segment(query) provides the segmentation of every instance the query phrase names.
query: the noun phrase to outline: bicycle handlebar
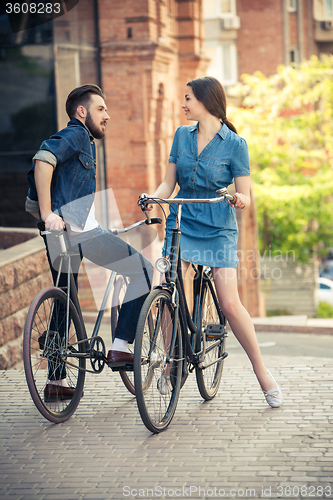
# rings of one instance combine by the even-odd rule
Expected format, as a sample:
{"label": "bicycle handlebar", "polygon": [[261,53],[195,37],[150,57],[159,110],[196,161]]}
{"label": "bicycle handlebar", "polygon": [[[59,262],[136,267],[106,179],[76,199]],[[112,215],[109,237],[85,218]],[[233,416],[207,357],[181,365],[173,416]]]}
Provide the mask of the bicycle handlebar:
{"label": "bicycle handlebar", "polygon": [[143,220],[142,220],[135,223],[125,228],[119,228],[109,229],[110,232],[115,235],[122,234],[127,232],[140,226],[144,224],[148,225],[157,224],[161,224],[162,220],[161,218],[155,218],[149,219],[151,218]]}
{"label": "bicycle handlebar", "polygon": [[[144,224],[148,225],[157,224],[162,224],[162,218],[153,218],[151,219],[147,219],[139,221],[125,228],[110,228],[108,231],[115,235],[122,234],[127,232],[140,226]],[[40,220],[37,224],[37,227],[42,235],[50,234],[61,235],[65,231],[70,231],[70,226],[66,223],[64,229],[58,231],[49,229],[45,227],[45,222]]]}
{"label": "bicycle handlebar", "polygon": [[174,204],[181,205],[185,204],[204,203],[217,203],[221,201],[226,200],[231,201],[232,203],[236,201],[236,197],[229,194],[227,188],[223,188],[216,191],[218,198],[196,199],[191,199],[177,198],[171,199],[157,198],[153,198],[149,197],[146,193],[141,194],[137,203],[144,212],[146,207],[149,203],[154,204]]}

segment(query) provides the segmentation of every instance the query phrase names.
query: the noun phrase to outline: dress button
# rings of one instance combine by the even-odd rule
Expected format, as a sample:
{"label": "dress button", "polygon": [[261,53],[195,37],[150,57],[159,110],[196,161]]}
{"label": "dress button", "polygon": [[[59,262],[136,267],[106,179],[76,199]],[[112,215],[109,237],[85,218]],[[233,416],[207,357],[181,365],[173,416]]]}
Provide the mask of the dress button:
{"label": "dress button", "polygon": [[94,192],[96,191],[92,191],[92,194],[96,193]]}
{"label": "dress button", "polygon": [[92,140],[91,142],[92,146],[94,143]]}
{"label": "dress button", "polygon": [[95,180],[96,179],[96,175],[94,175]]}
{"label": "dress button", "polygon": [[86,212],[89,212],[89,208],[86,208]]}
{"label": "dress button", "polygon": [[90,165],[88,164],[90,163],[86,162],[86,166]]}
{"label": "dress button", "polygon": [[81,227],[84,227],[84,224],[82,222]]}

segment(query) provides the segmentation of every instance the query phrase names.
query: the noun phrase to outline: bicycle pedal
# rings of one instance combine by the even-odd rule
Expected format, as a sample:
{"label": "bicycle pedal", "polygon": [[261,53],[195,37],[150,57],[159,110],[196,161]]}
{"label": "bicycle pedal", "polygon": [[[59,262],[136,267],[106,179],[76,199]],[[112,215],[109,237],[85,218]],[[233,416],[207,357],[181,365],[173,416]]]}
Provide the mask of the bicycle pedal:
{"label": "bicycle pedal", "polygon": [[133,364],[128,364],[121,362],[115,362],[107,364],[112,371],[134,371],[134,368]]}
{"label": "bicycle pedal", "polygon": [[205,328],[206,338],[207,340],[211,340],[223,338],[225,335],[225,327],[224,325],[216,324],[210,324]]}

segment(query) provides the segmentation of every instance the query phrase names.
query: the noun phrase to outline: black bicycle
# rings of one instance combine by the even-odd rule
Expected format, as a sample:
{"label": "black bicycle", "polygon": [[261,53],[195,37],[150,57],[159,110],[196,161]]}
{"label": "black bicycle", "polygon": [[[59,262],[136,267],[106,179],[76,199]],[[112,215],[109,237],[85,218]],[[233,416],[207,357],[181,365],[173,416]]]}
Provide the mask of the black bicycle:
{"label": "black bicycle", "polygon": [[220,308],[213,281],[211,270],[200,265],[196,266],[192,265],[195,272],[193,282],[193,312],[190,314],[185,294],[181,268],[180,249],[181,230],[180,229],[182,205],[188,203],[216,203],[234,200],[225,187],[217,192],[218,197],[209,199],[171,199],[148,198],[148,195],[141,195],[138,203],[144,211],[147,204],[168,204],[177,206],[176,226],[172,231],[171,253],[167,258],[163,257],[156,262],[157,269],[165,275],[165,283],[155,288],[145,300],[138,322],[134,353],[134,380],[137,403],[141,417],[146,427],[153,433],[158,433],[166,429],[174,416],[181,388],[185,381],[189,372],[195,371],[198,388],[203,399],[210,400],[217,394],[221,379],[224,359],[229,355],[225,352],[226,319]]}
{"label": "black bicycle", "polygon": [[[90,338],[88,338],[72,271],[71,261],[79,255],[71,250],[67,230],[63,231],[52,231],[52,235],[57,238],[61,251],[56,285],[48,287],[40,291],[33,300],[28,312],[24,329],[23,346],[24,369],[29,390],[36,407],[44,417],[54,423],[63,422],[73,415],[82,397],[86,372],[101,373],[107,361],[104,339],[98,335],[103,316],[112,289],[113,291],[111,306],[111,334],[113,340],[119,312],[128,284],[128,279],[112,271],[108,281],[100,309]],[[50,379],[59,380],[65,378],[69,386],[75,389],[74,395],[69,399],[63,399],[62,392],[57,385],[53,385],[53,393],[50,397],[45,389]],[[124,366],[111,369],[119,372],[126,388],[135,396],[133,365]],[[160,223],[162,219],[145,219],[123,229],[109,230],[114,234],[126,233],[144,224],[153,224]],[[67,288],[58,287],[60,275],[62,271],[67,273]],[[47,234],[44,223],[39,223],[40,234]],[[90,369],[86,368],[86,361],[90,361]]]}

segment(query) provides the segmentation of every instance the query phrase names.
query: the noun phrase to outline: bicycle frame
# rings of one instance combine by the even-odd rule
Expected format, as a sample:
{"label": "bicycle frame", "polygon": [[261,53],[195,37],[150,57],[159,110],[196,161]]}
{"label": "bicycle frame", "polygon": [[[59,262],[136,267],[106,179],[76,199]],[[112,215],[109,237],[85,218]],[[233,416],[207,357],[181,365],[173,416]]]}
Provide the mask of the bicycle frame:
{"label": "bicycle frame", "polygon": [[[162,287],[168,289],[172,295],[172,302],[175,309],[175,321],[169,353],[169,358],[173,351],[175,342],[179,318],[181,326],[183,340],[185,341],[185,353],[189,358],[194,367],[199,367],[206,368],[212,364],[224,359],[225,355],[219,358],[209,365],[205,367],[202,366],[206,353],[215,348],[221,340],[213,341],[207,350],[206,344],[206,336],[203,334],[203,347],[202,351],[196,352],[200,343],[200,323],[201,325],[200,311],[202,292],[202,285],[205,280],[209,287],[219,315],[221,320],[224,316],[221,310],[213,287],[208,277],[206,276],[202,265],[198,265],[194,279],[194,294],[193,319],[190,313],[185,296],[182,275],[180,256],[180,242],[181,232],[180,228],[182,205],[186,203],[215,203],[225,200],[234,201],[234,197],[228,193],[227,188],[223,188],[217,191],[218,198],[200,199],[187,199],[177,198],[169,200],[159,198],[155,199],[151,199],[146,195],[141,195],[138,203],[148,216],[144,205],[150,202],[160,203],[177,204],[176,224],[172,231],[171,249],[169,258],[170,260],[170,270],[165,273],[166,278],[166,282]],[[189,339],[188,328],[191,332],[191,343]]]}
{"label": "bicycle frame", "polygon": [[[85,336],[87,339],[87,334],[81,308],[71,266],[71,258],[80,254],[72,253],[68,250],[70,247],[70,241],[66,231],[58,231],[59,245],[61,250],[59,266],[57,278],[55,286],[58,287],[60,278],[63,268],[67,261],[67,285],[66,324],[66,329],[65,333],[66,337],[66,346],[68,341],[70,323],[69,322],[69,300],[71,299],[77,311],[81,321]],[[112,271],[107,284],[100,309],[98,313],[90,340],[94,339],[98,335],[106,306],[111,290],[117,276],[117,272]],[[115,235],[126,233],[144,224],[149,225],[161,223],[161,219],[157,218],[152,219],[148,219],[139,221],[125,228],[110,229],[110,232]],[[48,234],[49,232],[42,223],[39,227],[42,235]],[[50,329],[50,324],[53,312],[53,306],[52,306],[49,323],[48,325],[47,336],[48,337]]]}
{"label": "bicycle frame", "polygon": [[[176,319],[170,347],[170,353],[173,351],[178,323],[180,321],[183,339],[185,342],[185,352],[194,366],[199,366],[204,361],[206,353],[215,348],[220,340],[212,342],[208,349],[206,347],[206,336],[203,334],[203,347],[202,351],[196,352],[200,343],[200,326],[201,322],[200,311],[203,283],[206,282],[210,288],[213,298],[219,312],[220,318],[223,316],[213,287],[204,271],[204,266],[200,265],[197,268],[194,266],[196,272],[194,278],[193,294],[194,298],[193,311],[193,315],[190,314],[184,290],[181,265],[180,252],[180,242],[181,232],[180,228],[181,214],[181,203],[177,208],[176,227],[172,229],[172,236],[170,256],[170,271],[166,273],[166,284],[165,288],[169,288],[172,293],[172,300],[175,310]],[[191,332],[191,342],[187,333],[188,327]],[[223,359],[223,356],[214,361],[215,363]],[[179,308],[181,312],[179,316]]]}

